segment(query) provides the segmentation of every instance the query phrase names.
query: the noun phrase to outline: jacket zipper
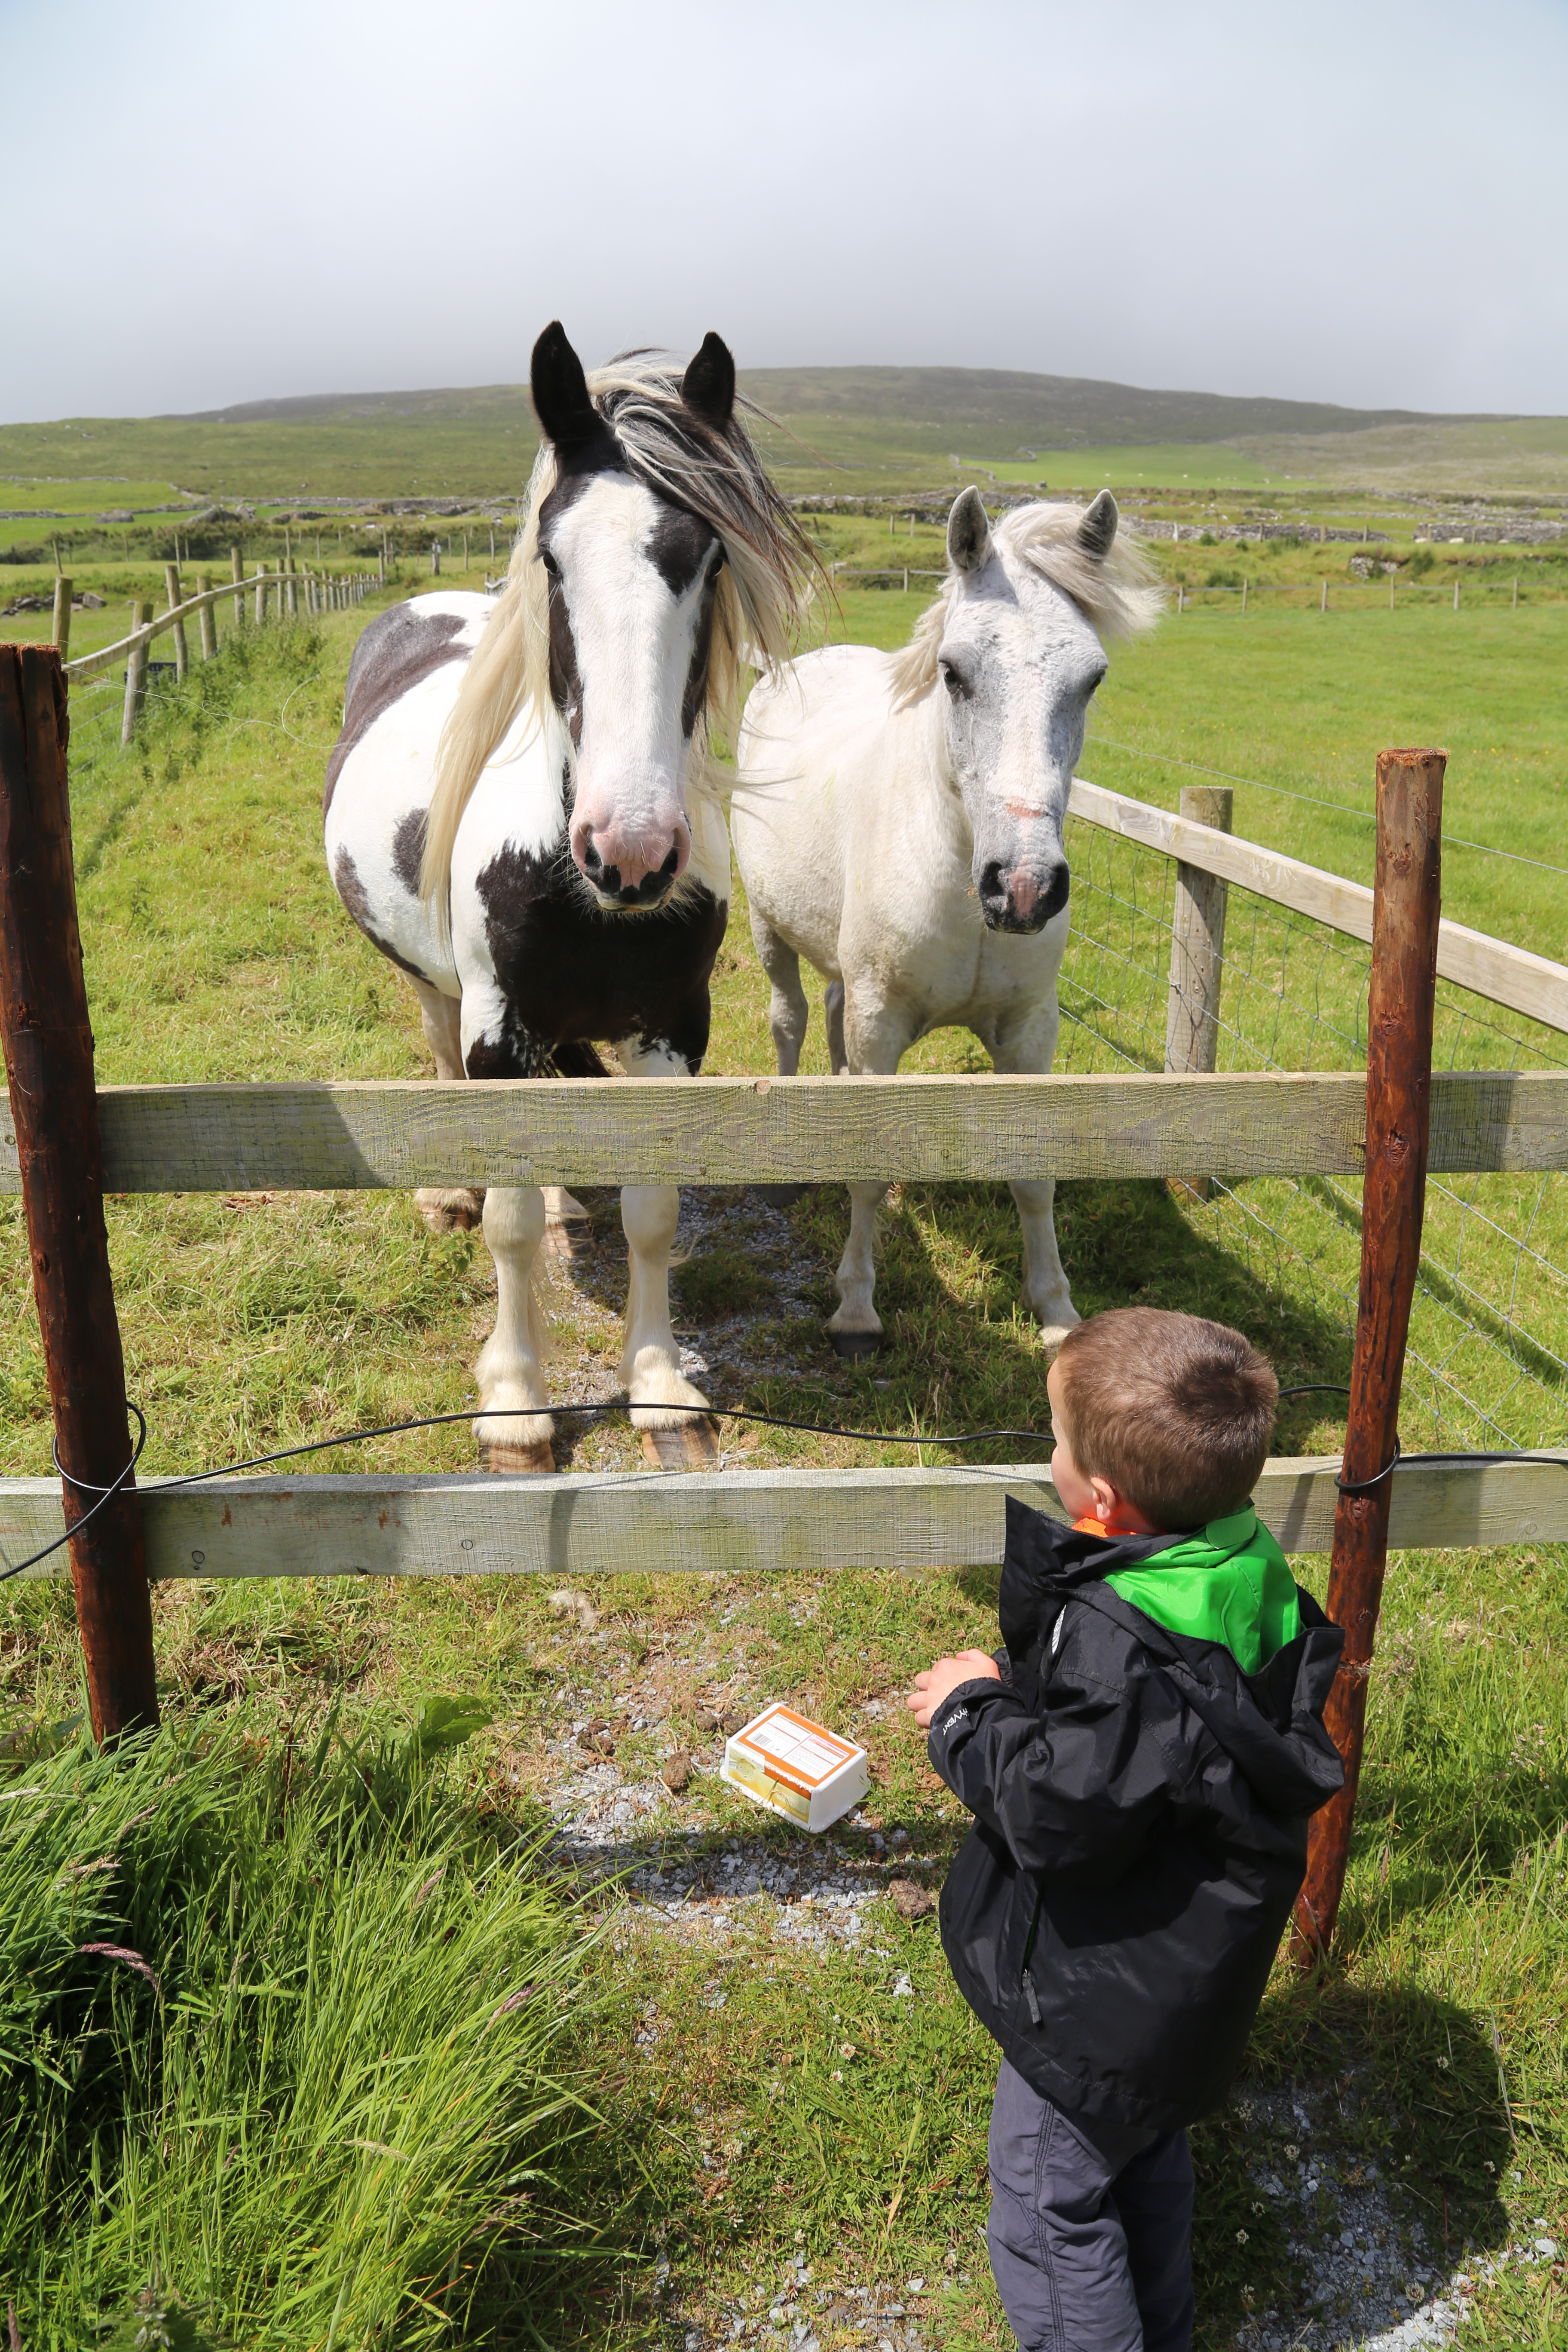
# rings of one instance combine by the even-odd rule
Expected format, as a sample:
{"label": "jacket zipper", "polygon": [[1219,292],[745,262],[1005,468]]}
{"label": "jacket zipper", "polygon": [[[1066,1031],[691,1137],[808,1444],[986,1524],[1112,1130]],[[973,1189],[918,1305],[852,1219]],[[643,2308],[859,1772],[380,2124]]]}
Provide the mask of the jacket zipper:
{"label": "jacket zipper", "polygon": [[1043,1887],[1037,1891],[1037,1901],[1023,1959],[1021,1980],[1033,2023],[1037,2028],[1041,2025],[1042,2017],[1030,1969],[1030,1963],[1037,1937],[1040,1912],[1043,1906]]}

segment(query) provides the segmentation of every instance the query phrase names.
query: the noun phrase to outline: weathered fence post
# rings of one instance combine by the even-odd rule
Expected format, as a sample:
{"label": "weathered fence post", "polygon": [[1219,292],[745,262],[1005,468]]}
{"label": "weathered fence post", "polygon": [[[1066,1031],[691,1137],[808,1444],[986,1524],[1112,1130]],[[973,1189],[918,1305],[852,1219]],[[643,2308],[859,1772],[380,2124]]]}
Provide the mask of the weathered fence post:
{"label": "weathered fence post", "polygon": [[1296,1911],[1296,1947],[1303,1965],[1310,1966],[1331,1942],[1344,1883],[1363,1750],[1368,1682],[1384,1580],[1401,1381],[1421,1241],[1428,1140],[1436,969],[1440,910],[1440,830],[1446,754],[1433,751],[1394,751],[1379,755],[1373,934],[1368,1005],[1367,1109],[1360,1290],[1342,1486],[1336,1508],[1326,1612],[1345,1630],[1345,1647],[1325,1712],[1326,1725],[1345,1762],[1345,1783],[1339,1795],[1311,1819],[1307,1876]]}
{"label": "weathered fence post", "polygon": [[[1179,860],[1176,865],[1164,1061],[1165,1072],[1212,1072],[1215,1070],[1227,887],[1224,880]],[[1233,792],[1230,786],[1182,787],[1179,812],[1183,819],[1229,834],[1233,826]],[[1201,1201],[1209,1198],[1210,1178],[1205,1173],[1170,1180],[1171,1191]]]}
{"label": "weathered fence post", "polygon": [[[201,653],[204,663],[215,657],[217,650],[217,641],[215,606],[210,603],[205,603],[199,607],[198,623]],[[196,591],[199,597],[207,595],[211,588],[211,574],[199,572],[196,576]]]}
{"label": "weathered fence post", "polygon": [[245,601],[243,590],[243,575],[241,553],[238,547],[231,548],[231,574],[236,589],[234,599],[235,626],[238,629],[243,629],[245,618]]}
{"label": "weathered fence post", "polygon": [[[130,648],[125,676],[125,690],[122,715],[121,746],[126,748],[132,742],[145,698],[149,644],[144,640]],[[133,601],[132,604],[132,631],[142,630],[153,622],[152,604]]]}
{"label": "weathered fence post", "polygon": [[[174,624],[172,633],[174,642],[177,682],[183,683],[187,676],[188,665],[188,652],[183,618]],[[165,583],[169,606],[172,610],[184,601],[177,562],[165,564]]]}
{"label": "weathered fence post", "polygon": [[52,641],[58,652],[62,666],[68,657],[72,607],[72,581],[69,575],[57,575],[54,591],[52,622]]}
{"label": "weathered fence post", "polygon": [[1321,581],[1321,612],[1326,613],[1327,609],[1328,580],[1325,576]]}
{"label": "weathered fence post", "polygon": [[254,576],[254,616],[256,624],[258,627],[264,624],[267,616],[267,600],[268,594],[267,577],[264,564],[258,561]]}
{"label": "weathered fence post", "polygon": [[[68,717],[66,683],[58,649],[10,645],[0,649],[0,1014],[34,1284],[59,1460],[75,1479],[103,1489],[121,1476],[130,1453],[122,1352],[109,1266],[93,1058],[75,898],[67,771]],[[100,1740],[158,1722],[153,1640],[140,1503],[131,1482],[68,1546],[94,1736]],[[63,1506],[68,1527],[76,1528],[94,1498],[67,1483]]]}
{"label": "weathered fence post", "polygon": [[438,540],[433,539],[431,543],[430,559],[431,576],[438,576],[440,569],[440,551]]}
{"label": "weathered fence post", "polygon": [[1241,611],[1244,617],[1247,613],[1249,583],[1247,579],[1244,576],[1242,586],[1242,599]]}

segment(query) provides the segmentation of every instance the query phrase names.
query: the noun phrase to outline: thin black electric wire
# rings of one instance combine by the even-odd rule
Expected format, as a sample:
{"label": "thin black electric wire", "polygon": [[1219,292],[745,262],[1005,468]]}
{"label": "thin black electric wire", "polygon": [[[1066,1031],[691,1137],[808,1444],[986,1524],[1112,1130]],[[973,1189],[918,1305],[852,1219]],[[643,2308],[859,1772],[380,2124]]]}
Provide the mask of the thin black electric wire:
{"label": "thin black electric wire", "polygon": [[[420,1417],[357,1431],[158,1481],[158,1491],[167,1491],[376,1438],[487,1418],[521,1419],[568,1415],[594,1418],[629,1413],[637,1408],[619,1402],[571,1402],[535,1408],[492,1408]],[[1052,1433],[1003,1426],[944,1435],[863,1431],[735,1408],[675,1405],[661,1410],[875,1444],[957,1446],[1005,1439],[1051,1445]],[[58,1462],[58,1445],[50,1442],[54,1466],[68,1486],[99,1498],[72,1528],[22,1562],[0,1570],[0,1583],[24,1572],[64,1545],[128,1485],[146,1444],[149,1426],[140,1407],[126,1398],[126,1407],[137,1419],[140,1435],[129,1462],[108,1488],[78,1479]],[[1526,1462],[1568,1469],[1560,1456],[1513,1452],[1402,1454],[1396,1434],[1394,1459],[1372,1479],[1351,1483],[1336,1473],[1335,1486],[1350,1494],[1365,1493],[1389,1476],[1402,1460],[1410,1465],[1447,1462]],[[1349,1396],[1349,1387],[1335,1383],[1307,1383],[1279,1390],[1280,1401],[1320,1392]]]}
{"label": "thin black electric wire", "polygon": [[125,1489],[141,1457],[148,1438],[148,1423],[140,1408],[127,1398],[126,1408],[136,1416],[140,1430],[132,1454],[122,1470],[108,1487],[100,1487],[71,1476],[59,1462],[57,1439],[51,1437],[51,1454],[55,1468],[66,1483],[79,1491],[94,1493],[100,1498],[64,1533],[24,1561],[0,1570],[0,1583],[20,1574],[69,1542],[119,1494]]}

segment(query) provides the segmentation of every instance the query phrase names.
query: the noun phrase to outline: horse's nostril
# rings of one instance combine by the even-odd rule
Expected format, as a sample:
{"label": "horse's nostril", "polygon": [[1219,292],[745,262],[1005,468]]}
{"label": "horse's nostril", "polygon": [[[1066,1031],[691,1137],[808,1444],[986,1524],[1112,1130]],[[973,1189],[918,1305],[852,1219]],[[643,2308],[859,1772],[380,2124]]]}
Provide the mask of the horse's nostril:
{"label": "horse's nostril", "polygon": [[582,853],[582,863],[585,871],[590,874],[597,874],[603,862],[590,836],[584,843]]}
{"label": "horse's nostril", "polygon": [[994,860],[986,864],[983,870],[979,886],[980,896],[984,904],[1002,901],[1006,896],[1005,877],[1000,861]]}
{"label": "horse's nostril", "polygon": [[679,849],[678,844],[673,845],[659,869],[660,876],[673,878],[678,870],[679,860]]}

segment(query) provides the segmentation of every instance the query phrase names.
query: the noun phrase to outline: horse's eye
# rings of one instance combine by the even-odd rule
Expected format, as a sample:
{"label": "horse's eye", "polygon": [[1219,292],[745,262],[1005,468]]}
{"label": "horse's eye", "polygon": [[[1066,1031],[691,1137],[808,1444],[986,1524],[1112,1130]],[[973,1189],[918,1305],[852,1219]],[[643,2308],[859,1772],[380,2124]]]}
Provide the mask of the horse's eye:
{"label": "horse's eye", "polygon": [[940,666],[943,682],[951,698],[955,701],[965,698],[970,691],[968,684],[962,675],[950,662],[942,661]]}
{"label": "horse's eye", "polygon": [[552,580],[560,580],[560,570],[557,562],[548,548],[541,547],[540,551],[540,559],[547,573]]}

